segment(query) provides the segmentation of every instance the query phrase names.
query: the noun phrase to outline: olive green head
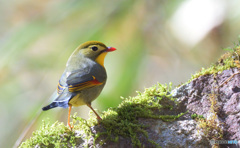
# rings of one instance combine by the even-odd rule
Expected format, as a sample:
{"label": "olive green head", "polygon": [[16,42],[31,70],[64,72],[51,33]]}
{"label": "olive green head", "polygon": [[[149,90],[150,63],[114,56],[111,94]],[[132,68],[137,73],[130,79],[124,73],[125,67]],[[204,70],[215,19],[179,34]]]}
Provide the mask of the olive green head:
{"label": "olive green head", "polygon": [[104,62],[104,59],[107,53],[112,51],[116,50],[116,49],[112,47],[108,47],[104,44],[98,41],[90,41],[86,42],[82,44],[77,48],[73,54],[79,54],[87,58],[91,58],[90,59],[95,61],[101,65],[103,66]]}
{"label": "olive green head", "polygon": [[90,41],[86,42],[82,44],[76,49],[78,53],[83,55],[83,56],[91,59],[94,60],[102,53],[108,49],[106,45],[100,42],[96,41]]}

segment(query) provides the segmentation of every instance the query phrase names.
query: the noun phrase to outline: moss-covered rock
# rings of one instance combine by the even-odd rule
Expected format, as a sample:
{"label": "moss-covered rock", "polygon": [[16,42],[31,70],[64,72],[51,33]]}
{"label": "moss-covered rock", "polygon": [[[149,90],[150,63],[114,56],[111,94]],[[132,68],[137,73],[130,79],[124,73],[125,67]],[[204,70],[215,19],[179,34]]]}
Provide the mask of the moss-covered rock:
{"label": "moss-covered rock", "polygon": [[[124,98],[121,104],[116,108],[110,108],[101,115],[103,120],[98,124],[95,117],[91,117],[87,120],[82,119],[74,114],[73,119],[74,127],[72,131],[67,128],[63,123],[56,122],[51,125],[48,121],[43,121],[41,128],[34,132],[31,138],[22,143],[20,147],[109,147],[172,147],[176,146],[183,147],[187,145],[191,147],[211,146],[208,140],[213,139],[229,138],[232,139],[237,133],[230,134],[228,130],[223,130],[222,120],[227,123],[227,116],[220,116],[219,113],[227,111],[222,107],[227,107],[229,103],[225,94],[227,88],[231,86],[235,88],[229,94],[234,95],[239,92],[239,63],[240,47],[238,44],[234,49],[222,56],[217,63],[212,65],[208,68],[203,68],[198,73],[194,74],[188,82],[172,90],[172,84],[166,85],[158,84],[152,87],[148,88],[143,92],[138,92],[138,95],[134,97]],[[227,77],[237,81],[230,84],[231,80],[226,81]],[[240,107],[233,115],[240,112]],[[236,77],[230,76],[235,73]],[[234,103],[239,102],[239,98]],[[231,127],[230,123],[228,126]]]}

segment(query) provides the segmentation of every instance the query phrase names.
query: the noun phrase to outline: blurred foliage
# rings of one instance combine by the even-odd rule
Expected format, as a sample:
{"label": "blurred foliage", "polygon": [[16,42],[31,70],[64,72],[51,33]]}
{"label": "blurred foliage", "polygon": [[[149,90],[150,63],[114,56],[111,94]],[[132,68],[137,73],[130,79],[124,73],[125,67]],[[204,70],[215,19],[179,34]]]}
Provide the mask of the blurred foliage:
{"label": "blurred foliage", "polygon": [[[240,29],[239,19],[240,11],[238,7],[239,2],[236,0],[230,2],[226,0],[220,0],[225,3],[224,8],[224,15],[221,16],[223,21],[209,30],[202,39],[193,46],[184,43],[175,36],[171,26],[178,26],[178,24],[171,24],[171,19],[177,11],[185,3],[189,2],[189,0],[175,0],[171,1],[161,0],[151,0],[153,1],[141,0],[137,1],[131,0],[111,0],[98,1],[90,0],[86,1],[82,0],[47,0],[37,1],[23,0],[19,1],[15,0],[3,1],[0,1],[0,25],[0,98],[1,102],[0,107],[1,129],[0,140],[0,147],[12,147],[28,123],[40,112],[42,107],[50,102],[48,99],[52,92],[56,89],[57,83],[65,67],[66,61],[75,48],[80,44],[89,40],[97,40],[103,42],[108,46],[112,46],[119,49],[106,57],[105,66],[108,73],[108,81],[100,97],[92,104],[101,111],[105,110],[109,107],[115,107],[121,102],[120,96],[126,97],[130,95],[135,95],[135,90],[143,90],[144,87],[149,87],[157,82],[166,83],[171,81],[176,85],[189,79],[193,72],[199,70],[203,66],[208,65],[216,60],[223,52],[220,48],[227,47],[237,40]],[[50,117],[52,122],[59,120],[66,123],[66,118],[67,110],[61,109],[55,109],[47,112],[41,113],[40,118],[37,118],[32,128],[27,133],[28,137],[36,127],[37,128],[42,118]],[[88,110],[85,106],[73,109],[72,113],[79,112],[81,117],[87,118]],[[204,21],[204,17],[198,19]],[[195,36],[189,35],[189,39]]]}

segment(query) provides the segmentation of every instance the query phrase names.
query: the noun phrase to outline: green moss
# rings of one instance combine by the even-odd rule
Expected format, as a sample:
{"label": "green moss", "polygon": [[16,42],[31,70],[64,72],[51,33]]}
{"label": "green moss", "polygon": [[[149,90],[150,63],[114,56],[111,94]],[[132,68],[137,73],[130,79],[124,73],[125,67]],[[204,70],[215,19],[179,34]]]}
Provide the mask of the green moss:
{"label": "green moss", "polygon": [[191,116],[192,119],[196,119],[196,120],[200,119],[204,119],[203,115],[193,114]]}
{"label": "green moss", "polygon": [[[103,117],[102,123],[105,128],[107,132],[104,134],[107,134],[109,139],[112,140],[114,134],[115,136],[116,140],[118,136],[129,137],[131,137],[132,143],[136,146],[141,146],[141,142],[138,138],[138,134],[142,134],[148,137],[147,133],[145,130],[146,126],[139,123],[138,119],[141,118],[156,118],[161,119],[165,121],[171,121],[175,120],[184,114],[174,115],[159,115],[154,113],[154,111],[159,110],[160,110],[165,107],[164,104],[161,104],[162,99],[165,98],[169,99],[170,101],[174,100],[169,93],[171,90],[171,83],[169,86],[165,85],[157,84],[159,85],[146,89],[144,93],[142,93],[138,92],[138,96],[126,98],[126,99],[122,98],[123,100],[121,104],[116,108],[111,108],[104,112],[102,117]],[[168,103],[167,106],[169,106]]]}
{"label": "green moss", "polygon": [[[122,98],[123,100],[121,104],[116,108],[110,108],[102,114],[102,120],[100,124],[105,128],[105,132],[99,132],[96,134],[92,134],[90,127],[97,124],[96,116],[92,116],[87,120],[77,117],[75,112],[73,118],[73,122],[75,125],[73,131],[81,131],[81,134],[78,134],[79,137],[89,140],[90,137],[94,137],[96,141],[100,136],[105,135],[106,138],[100,142],[103,144],[107,140],[118,141],[119,136],[130,137],[133,145],[138,146],[143,146],[139,138],[138,138],[141,133],[146,137],[148,137],[146,130],[146,125],[141,124],[138,119],[141,118],[154,118],[161,119],[164,121],[172,121],[177,119],[185,113],[181,113],[178,115],[160,115],[156,112],[166,108],[172,109],[174,104],[175,104],[174,100],[169,93],[171,90],[171,85],[166,85],[158,84],[158,85],[145,89],[145,93],[137,92],[138,94],[136,97]],[[35,145],[39,145],[42,147],[47,147],[51,146],[56,147],[65,147],[68,145],[76,145],[76,141],[78,137],[74,137],[74,132],[72,132],[62,123],[57,122],[50,126],[50,124],[44,121],[42,126],[38,131],[34,132],[32,137],[23,143],[22,143],[21,147],[34,147]],[[155,142],[149,139],[150,143],[156,144]]]}
{"label": "green moss", "polygon": [[[176,104],[175,99],[171,97],[170,93],[172,88],[171,82],[169,85],[158,84],[155,86],[146,89],[143,93],[137,91],[138,95],[136,97],[122,98],[123,100],[121,104],[116,108],[110,108],[101,115],[103,119],[100,124],[105,128],[105,132],[98,132],[97,134],[93,134],[90,127],[96,125],[97,121],[95,116],[91,116],[87,121],[79,117],[77,117],[75,113],[73,117],[73,124],[75,124],[73,131],[78,131],[77,134],[71,131],[62,123],[56,122],[52,125],[48,122],[44,121],[40,129],[34,132],[31,138],[22,143],[20,147],[33,147],[37,145],[41,147],[59,147],[76,146],[78,138],[86,139],[88,140],[92,137],[94,137],[94,142],[104,134],[106,138],[99,143],[103,143],[107,140],[118,141],[119,136],[130,137],[134,146],[142,147],[142,144],[139,138],[140,134],[148,138],[148,135],[146,131],[146,125],[141,124],[138,119],[141,118],[151,118],[160,119],[164,121],[174,121],[186,113],[181,113],[177,115],[160,115],[157,113],[163,109],[167,109],[172,110]],[[240,47],[238,44],[237,46],[224,55],[219,59],[218,63],[214,64],[208,68],[202,68],[201,71],[191,76],[192,77],[187,83],[200,76],[208,74],[215,74],[224,70],[234,67],[240,67],[239,64]],[[196,118],[202,121],[206,121],[201,116],[197,115],[192,115],[192,118]],[[149,142],[154,144],[157,146],[155,142],[149,139]],[[201,122],[203,126],[203,124],[208,122]],[[207,127],[205,124],[204,127]],[[206,124],[211,125],[213,124]]]}
{"label": "green moss", "polygon": [[228,48],[224,50],[228,50],[230,52],[225,53],[218,61],[217,63],[213,64],[208,68],[203,68],[198,72],[196,74],[192,75],[190,80],[184,84],[191,82],[192,80],[197,78],[203,75],[220,73],[225,70],[235,67],[237,67],[237,63],[235,62],[239,61],[240,57],[240,45],[238,44],[237,46],[236,44],[234,48]]}
{"label": "green moss", "polygon": [[43,121],[41,126],[40,129],[34,132],[32,137],[24,142],[20,145],[20,148],[29,148],[34,147],[37,145],[41,147],[54,147],[58,148],[63,147],[67,147],[68,143],[68,141],[74,141],[75,137],[73,132],[71,132],[63,123],[59,123],[57,120],[54,124],[50,125],[49,121]]}

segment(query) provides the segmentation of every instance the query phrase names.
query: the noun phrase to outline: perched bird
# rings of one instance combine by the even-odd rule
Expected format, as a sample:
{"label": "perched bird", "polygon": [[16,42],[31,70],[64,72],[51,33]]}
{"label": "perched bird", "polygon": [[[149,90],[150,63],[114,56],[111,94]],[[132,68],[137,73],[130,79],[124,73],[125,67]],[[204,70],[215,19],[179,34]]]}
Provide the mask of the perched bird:
{"label": "perched bird", "polygon": [[101,120],[100,116],[96,112],[91,106],[91,102],[98,97],[102,90],[105,84],[107,79],[107,75],[104,66],[104,60],[107,53],[116,50],[114,47],[108,47],[104,44],[100,42],[96,41],[89,41],[82,44],[75,50],[67,61],[66,68],[62,75],[60,79],[56,90],[51,97],[51,100],[55,100],[50,104],[42,108],[43,111],[49,110],[49,109],[57,107],[69,108],[68,117],[68,125],[72,130],[72,126],[70,124],[70,115],[72,106],[87,105],[96,115],[98,120]]}

